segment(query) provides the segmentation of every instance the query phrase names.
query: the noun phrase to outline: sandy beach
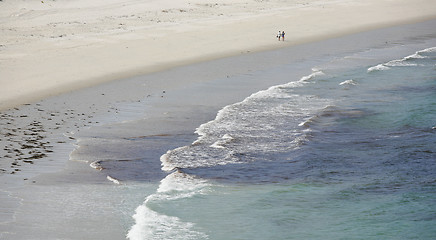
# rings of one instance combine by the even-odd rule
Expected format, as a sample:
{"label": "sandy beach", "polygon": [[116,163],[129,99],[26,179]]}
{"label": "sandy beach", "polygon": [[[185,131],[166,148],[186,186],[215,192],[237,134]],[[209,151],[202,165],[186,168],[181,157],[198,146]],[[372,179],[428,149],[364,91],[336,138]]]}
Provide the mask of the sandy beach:
{"label": "sandy beach", "polygon": [[[436,17],[435,2],[430,0],[407,1],[403,0],[362,1],[321,1],[317,0],[299,1],[251,1],[247,0],[231,1],[225,0],[211,1],[90,1],[80,0],[36,1],[22,0],[14,1],[6,0],[0,2],[0,83],[2,87],[0,91],[0,110],[41,99],[45,97],[95,85],[101,83],[167,69],[177,66],[228,56],[277,48],[330,38],[366,30],[425,20]],[[286,41],[278,42],[276,38],[277,31],[286,31]]]}
{"label": "sandy beach", "polygon": [[[0,5],[0,121],[2,138],[0,142],[0,239],[124,239],[134,221],[132,216],[145,197],[155,191],[159,182],[166,174],[162,172],[159,157],[168,150],[189,144],[196,139],[195,129],[201,124],[211,120],[222,107],[243,100],[252,93],[308,75],[314,70],[309,67],[327,57],[379,46],[390,47],[424,39],[427,34],[434,34],[433,27],[436,16],[436,2],[431,0],[331,1],[309,0],[305,1],[255,0],[158,1],[122,0],[95,1],[77,0],[36,1],[24,0],[2,0]],[[293,74],[284,75],[278,70],[274,76],[263,76],[262,70],[283,67],[280,62],[285,62]],[[286,41],[277,41],[277,31],[286,31]],[[410,53],[399,51],[397,57],[403,57]],[[412,47],[408,51],[418,51],[420,46]],[[250,78],[255,74],[262,76],[256,80]]]}

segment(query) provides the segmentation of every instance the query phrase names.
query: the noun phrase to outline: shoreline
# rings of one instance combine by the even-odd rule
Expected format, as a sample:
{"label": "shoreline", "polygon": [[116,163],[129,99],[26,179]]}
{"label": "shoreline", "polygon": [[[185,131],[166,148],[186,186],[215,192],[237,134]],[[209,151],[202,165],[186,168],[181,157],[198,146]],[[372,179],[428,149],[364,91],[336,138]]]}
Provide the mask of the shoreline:
{"label": "shoreline", "polygon": [[[311,68],[321,62],[330,61],[333,56],[339,57],[370,48],[384,47],[393,48],[398,44],[409,44],[420,41],[416,36],[423,37],[434,24],[435,20],[423,24],[406,25],[360,33],[344,37],[259,53],[253,53],[185,66],[134,78],[115,81],[46,99],[38,103],[22,106],[17,110],[9,110],[15,114],[15,121],[39,120],[46,133],[36,132],[46,136],[52,146],[59,140],[64,149],[54,147],[46,159],[35,160],[35,164],[23,164],[15,174],[4,174],[0,201],[7,204],[8,212],[2,215],[0,230],[6,239],[24,239],[28,236],[46,238],[48,226],[52,238],[91,239],[106,237],[110,239],[121,239],[132,225],[134,210],[144,199],[144,195],[154,191],[162,173],[155,176],[147,175],[160,170],[159,156],[167,150],[192,143],[196,136],[193,131],[201,124],[213,119],[219,109],[226,105],[241,101],[254,92],[310,74]],[[119,164],[110,161],[102,161],[102,170],[92,169],[89,164],[100,159],[86,158],[92,155],[107,160],[122,157]],[[260,74],[271,68],[277,71],[277,76],[263,75],[255,83],[251,74]],[[281,67],[293,69],[293,76],[280,74]],[[32,124],[30,130],[15,124],[7,128],[40,131]],[[130,151],[144,157],[146,161],[135,164],[136,158]],[[99,215],[87,214],[86,221],[81,221],[83,213],[99,212]],[[77,152],[69,156],[73,142],[76,146]],[[108,180],[107,175],[120,182],[116,184]],[[132,118],[144,121],[137,124],[130,122]],[[130,141],[122,144],[106,140]],[[18,141],[24,141],[21,135],[15,133]],[[68,219],[64,218],[63,212],[71,213]],[[66,123],[58,130],[56,123]],[[401,57],[410,53],[395,52]],[[65,140],[57,139],[66,132]],[[68,205],[62,197],[68,195]],[[91,154],[87,154],[86,148],[91,148]],[[34,216],[42,216],[36,222]],[[109,226],[110,230],[101,231]]]}
{"label": "shoreline", "polygon": [[[109,5],[100,12],[96,13],[97,8],[105,5],[101,2],[91,5],[79,0],[69,6],[66,2],[59,1],[42,4],[22,0],[18,8],[8,1],[0,3],[7,6],[0,13],[0,29],[3,34],[0,40],[0,82],[3,86],[0,92],[0,110],[4,110],[64,93],[97,85],[103,83],[152,73],[190,64],[249,53],[278,49],[337,37],[365,31],[410,23],[414,23],[436,18],[436,2],[427,0],[416,2],[400,1],[394,5],[389,1],[373,1],[365,3],[354,3],[339,1],[329,4],[316,1],[311,1],[305,4],[282,5],[274,1],[267,6],[258,5],[251,10],[243,5],[248,1],[238,1],[237,10],[229,10],[229,3],[225,0],[203,5],[199,3],[173,6],[168,2],[164,6],[125,2]],[[145,24],[143,19],[151,13],[144,14],[144,7],[151,7],[156,17]],[[278,42],[275,38],[276,30],[286,30],[286,42]],[[119,11],[124,13],[136,8],[135,14],[119,16],[116,12],[121,7]],[[58,16],[68,12],[63,21]],[[102,33],[96,33],[95,28],[102,28]],[[83,16],[82,22],[72,21]],[[110,22],[104,26],[101,18]],[[46,19],[53,15],[55,20]],[[358,12],[366,12],[363,16]],[[34,26],[29,25],[30,20]],[[73,32],[68,34],[62,32]]]}

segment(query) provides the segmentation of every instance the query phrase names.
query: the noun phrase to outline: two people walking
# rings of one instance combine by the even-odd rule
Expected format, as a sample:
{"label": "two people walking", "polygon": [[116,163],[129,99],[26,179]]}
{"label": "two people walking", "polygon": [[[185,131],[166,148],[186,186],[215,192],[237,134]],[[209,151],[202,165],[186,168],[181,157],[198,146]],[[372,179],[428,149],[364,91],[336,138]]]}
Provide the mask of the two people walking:
{"label": "two people walking", "polygon": [[285,32],[283,31],[279,31],[277,37],[279,42],[280,40],[284,41],[285,37]]}

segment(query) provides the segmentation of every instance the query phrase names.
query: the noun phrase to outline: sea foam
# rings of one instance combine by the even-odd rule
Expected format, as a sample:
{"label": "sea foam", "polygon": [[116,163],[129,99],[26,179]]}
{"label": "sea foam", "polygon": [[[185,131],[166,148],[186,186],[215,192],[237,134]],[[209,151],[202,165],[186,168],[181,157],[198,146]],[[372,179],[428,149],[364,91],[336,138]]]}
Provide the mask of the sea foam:
{"label": "sea foam", "polygon": [[358,85],[358,83],[351,79],[349,80],[347,80],[340,83],[339,85]]}
{"label": "sea foam", "polygon": [[143,204],[136,209],[133,216],[135,223],[131,228],[127,234],[127,238],[133,240],[178,239],[182,240],[187,239],[206,239],[208,238],[207,234],[194,229],[196,225],[194,223],[183,221],[179,218],[174,216],[169,216],[154,210],[149,206],[155,203],[161,203],[175,200],[183,198],[189,198],[198,194],[202,194],[209,185],[205,180],[195,178],[180,171],[176,171],[166,176],[161,182],[157,191],[157,192],[147,197]]}
{"label": "sea foam", "polygon": [[381,64],[374,66],[367,69],[367,72],[382,71],[391,69],[389,67],[384,65],[385,64]]}
{"label": "sea foam", "polygon": [[302,82],[304,82],[312,79],[318,76],[323,76],[326,74],[320,70],[316,69],[312,69],[313,73],[309,74],[311,75],[304,76],[299,80]]}
{"label": "sea foam", "polygon": [[436,51],[436,47],[431,47],[433,48],[429,48],[419,51],[418,51],[411,55],[405,57],[401,59],[395,59],[382,64],[379,64],[375,66],[368,68],[367,72],[381,71],[388,70],[392,67],[410,67],[419,66],[421,65],[413,61],[419,59],[425,59],[427,58],[426,53],[431,53]]}

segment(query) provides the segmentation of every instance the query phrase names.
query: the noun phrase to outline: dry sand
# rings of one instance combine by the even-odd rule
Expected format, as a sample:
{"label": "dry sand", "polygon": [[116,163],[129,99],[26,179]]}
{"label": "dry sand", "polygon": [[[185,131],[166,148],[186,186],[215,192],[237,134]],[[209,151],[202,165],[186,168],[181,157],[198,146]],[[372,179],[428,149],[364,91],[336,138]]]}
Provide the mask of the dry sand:
{"label": "dry sand", "polygon": [[[320,0],[192,0],[186,1],[176,0],[55,0],[34,1],[28,0],[2,0],[0,4],[0,96],[0,110],[42,99],[46,97],[105,82],[158,71],[180,65],[244,53],[276,48],[329,38],[366,30],[436,18],[436,0],[369,0],[365,1],[349,0],[324,1]],[[283,29],[287,34],[284,42],[276,41],[276,32]]]}

